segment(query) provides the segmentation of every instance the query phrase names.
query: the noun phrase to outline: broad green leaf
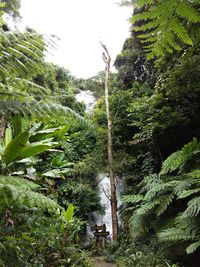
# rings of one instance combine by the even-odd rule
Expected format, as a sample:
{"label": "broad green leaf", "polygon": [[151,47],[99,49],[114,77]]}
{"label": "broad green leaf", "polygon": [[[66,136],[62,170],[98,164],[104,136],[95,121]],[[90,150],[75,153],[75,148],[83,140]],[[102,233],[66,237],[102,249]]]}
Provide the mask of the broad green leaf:
{"label": "broad green leaf", "polygon": [[25,132],[19,135],[15,138],[9,143],[4,151],[3,155],[3,159],[7,165],[13,162],[17,159],[19,155],[27,144],[29,136],[29,135],[28,131]]}
{"label": "broad green leaf", "polygon": [[42,175],[46,177],[57,178],[63,178],[64,173],[65,174],[69,174],[69,173],[71,174],[73,170],[70,168],[64,168],[62,169],[53,169],[46,172],[42,174]]}
{"label": "broad green leaf", "polygon": [[16,136],[24,132],[28,129],[29,125],[30,124],[29,119],[20,117],[21,116],[13,116],[15,117],[11,117],[10,122],[14,131],[14,136]]}
{"label": "broad green leaf", "polygon": [[58,128],[54,128],[44,129],[40,130],[32,134],[31,138],[30,136],[30,141],[35,141],[33,142],[43,140],[47,138],[49,138],[55,136],[55,134],[59,129],[60,131],[60,127],[56,127]]}
{"label": "broad green leaf", "polygon": [[18,157],[18,159],[21,159],[34,156],[43,152],[47,151],[49,149],[58,145],[58,143],[54,142],[51,143],[47,144],[49,143],[45,144],[40,143],[34,144],[32,144],[26,147],[22,150],[21,151]]}
{"label": "broad green leaf", "polygon": [[63,127],[57,131],[56,131],[54,135],[57,139],[58,140],[62,140],[62,139],[68,130],[69,130],[70,126],[71,125],[67,125]]}
{"label": "broad green leaf", "polygon": [[11,128],[6,128],[5,133],[5,149],[12,140],[12,132]]}
{"label": "broad green leaf", "polygon": [[60,178],[62,174],[61,170],[59,169],[53,169],[55,170],[51,170],[46,172],[42,174],[42,176],[54,178]]}
{"label": "broad green leaf", "polygon": [[64,213],[64,217],[66,221],[67,222],[68,222],[73,218],[74,212],[74,206],[71,204],[70,203],[67,209]]}

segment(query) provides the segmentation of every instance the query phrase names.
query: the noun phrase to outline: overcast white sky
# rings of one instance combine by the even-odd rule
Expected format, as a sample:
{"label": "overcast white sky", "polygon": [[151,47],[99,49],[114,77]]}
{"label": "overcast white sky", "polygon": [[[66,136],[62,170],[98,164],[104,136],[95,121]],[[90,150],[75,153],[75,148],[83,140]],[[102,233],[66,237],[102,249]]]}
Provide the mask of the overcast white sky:
{"label": "overcast white sky", "polygon": [[23,26],[28,26],[36,30],[41,33],[57,35],[60,39],[57,43],[58,49],[53,51],[52,50],[53,56],[50,56],[50,61],[54,63],[69,69],[73,76],[87,78],[96,75],[99,71],[104,69],[104,65],[102,59],[102,49],[99,42],[100,40],[107,45],[113,61],[118,53],[120,52],[124,41],[129,35],[129,26],[128,19],[131,14],[132,10],[126,7],[120,7],[116,4],[117,0],[33,0],[21,0],[21,14],[23,18],[22,21]]}

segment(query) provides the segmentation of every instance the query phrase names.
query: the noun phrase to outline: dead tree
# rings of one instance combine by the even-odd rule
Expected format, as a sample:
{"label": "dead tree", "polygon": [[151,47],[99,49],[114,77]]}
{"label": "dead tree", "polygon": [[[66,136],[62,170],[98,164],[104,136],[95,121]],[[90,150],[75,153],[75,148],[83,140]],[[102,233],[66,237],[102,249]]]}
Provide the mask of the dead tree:
{"label": "dead tree", "polygon": [[109,179],[110,177],[111,194],[110,198],[111,204],[112,224],[112,236],[113,240],[117,240],[118,236],[118,223],[117,208],[116,187],[116,178],[114,172],[113,162],[112,141],[112,121],[110,113],[109,104],[109,77],[111,58],[109,52],[107,48],[104,44],[101,43],[102,46],[105,52],[103,52],[102,57],[103,55],[103,60],[105,63],[105,103],[106,107],[107,123],[107,130],[108,140],[107,147],[108,159]]}

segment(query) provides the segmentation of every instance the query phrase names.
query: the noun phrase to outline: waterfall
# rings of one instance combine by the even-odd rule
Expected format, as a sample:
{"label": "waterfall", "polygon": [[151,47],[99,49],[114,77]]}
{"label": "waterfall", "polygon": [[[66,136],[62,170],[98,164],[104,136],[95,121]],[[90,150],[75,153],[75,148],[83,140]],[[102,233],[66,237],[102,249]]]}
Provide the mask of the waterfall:
{"label": "waterfall", "polygon": [[99,181],[100,197],[102,206],[105,208],[105,214],[103,215],[98,215],[96,219],[96,223],[97,225],[101,225],[105,224],[106,226],[106,230],[110,232],[111,235],[112,231],[112,219],[111,214],[110,197],[110,180],[107,176],[106,174],[99,174],[98,177]]}
{"label": "waterfall", "polygon": [[[94,238],[94,234],[91,230],[91,226],[94,226],[95,224],[100,225],[106,224],[106,231],[110,231],[110,238],[112,235],[112,218],[111,213],[110,194],[110,180],[108,176],[104,173],[100,173],[102,174],[99,174],[97,178],[98,178],[99,184],[98,183],[100,194],[100,199],[102,206],[105,208],[104,212],[105,211],[103,215],[98,214],[97,212],[93,212],[89,214],[89,220],[87,226],[87,241]],[[121,204],[120,195],[123,190],[123,181],[118,176],[117,179],[117,187],[116,189],[118,206],[119,208]],[[120,216],[118,216],[119,218],[119,225],[120,223]]]}
{"label": "waterfall", "polygon": [[[112,219],[111,215],[110,194],[110,180],[106,173],[100,173],[102,174],[98,174],[99,187],[101,203],[104,208],[105,208],[105,212],[104,215],[101,215],[96,212],[93,212],[89,214],[88,215],[89,218],[87,226],[87,233],[86,242],[89,241],[94,238],[94,234],[91,230],[91,226],[97,225],[101,225],[105,224],[106,226],[106,230],[110,232],[110,237],[112,234]],[[76,96],[77,101],[82,102],[84,102],[86,106],[86,112],[91,114],[94,108],[96,100],[92,92],[88,90],[86,91],[81,90]],[[116,193],[117,193],[118,208],[119,208],[121,204],[120,195],[122,193],[123,189],[123,184],[122,180],[118,177],[116,177],[117,181]],[[120,217],[119,219],[119,224],[120,222]]]}
{"label": "waterfall", "polygon": [[92,114],[90,113],[93,111],[95,104],[96,100],[94,96],[93,97],[93,92],[92,92],[89,90],[85,91],[81,90],[76,96],[77,101],[79,102],[83,102],[86,106],[86,113]]}

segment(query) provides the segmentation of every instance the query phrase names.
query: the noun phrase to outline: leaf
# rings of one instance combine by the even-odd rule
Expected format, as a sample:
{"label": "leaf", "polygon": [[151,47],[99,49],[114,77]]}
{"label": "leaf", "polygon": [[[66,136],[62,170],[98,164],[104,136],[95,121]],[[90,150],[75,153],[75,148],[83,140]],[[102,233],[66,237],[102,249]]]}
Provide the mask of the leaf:
{"label": "leaf", "polygon": [[198,6],[195,6],[195,2],[199,4],[199,0],[190,1],[186,0],[177,1],[171,0],[162,0],[158,1],[150,0],[136,0],[133,5],[136,7],[136,11],[130,20],[133,25],[135,31],[140,31],[142,36],[138,35],[142,42],[145,41],[144,47],[148,60],[159,56],[164,57],[167,53],[171,53],[177,50],[181,50],[184,46],[181,44],[193,45],[192,38],[189,33],[188,28],[190,28],[194,23],[198,23],[200,21],[200,17],[199,13]]}
{"label": "leaf", "polygon": [[200,197],[198,196],[199,197],[195,197],[191,199],[188,203],[188,206],[184,213],[183,212],[182,218],[189,217],[194,217],[198,215],[200,211]]}
{"label": "leaf", "polygon": [[46,172],[42,174],[42,176],[54,178],[60,178],[62,174],[62,171],[59,169],[54,169],[56,170],[51,170]]}
{"label": "leaf", "polygon": [[193,243],[189,245],[186,249],[187,254],[190,254],[196,251],[197,248],[200,247],[200,241]]}
{"label": "leaf", "polygon": [[12,140],[12,132],[11,128],[6,128],[5,133],[5,149]]}
{"label": "leaf", "polygon": [[4,151],[3,156],[2,155],[4,162],[5,160],[6,165],[7,165],[16,160],[21,152],[22,152],[24,148],[27,144],[29,136],[29,135],[28,131],[25,132],[19,135],[10,142]]}
{"label": "leaf", "polygon": [[64,217],[67,223],[73,218],[74,212],[74,206],[71,204],[70,203],[67,209],[64,213]]}
{"label": "leaf", "polygon": [[41,153],[46,151],[51,148],[56,146],[59,144],[56,142],[50,142],[45,144],[44,142],[44,144],[39,142],[31,144],[30,145],[26,147],[22,150],[21,151],[18,156],[18,159],[21,159],[34,156]]}
{"label": "leaf", "polygon": [[179,196],[178,199],[186,198],[187,197],[193,194],[200,192],[200,188],[195,188],[197,189],[192,189],[183,191]]}
{"label": "leaf", "polygon": [[9,184],[10,185],[17,186],[21,188],[21,189],[32,190],[36,190],[40,188],[40,185],[37,184],[31,181],[20,177],[10,176],[4,176],[0,175],[0,184],[5,185],[5,186]]}
{"label": "leaf", "polygon": [[14,131],[14,135],[16,136],[26,131],[30,123],[28,119],[27,118],[23,118],[19,116],[13,116],[12,118],[11,116],[10,122]]}
{"label": "leaf", "polygon": [[30,141],[38,141],[42,140],[46,138],[53,137],[58,130],[60,130],[60,127],[56,127],[58,128],[50,128],[37,131],[32,134],[30,138]]}
{"label": "leaf", "polygon": [[56,137],[58,141],[61,140],[62,140],[62,139],[66,133],[69,129],[70,128],[70,124],[67,125],[63,127],[59,130],[55,132],[54,136]]}
{"label": "leaf", "polygon": [[127,203],[136,203],[141,201],[145,198],[144,197],[143,195],[126,195],[122,197],[122,200]]}
{"label": "leaf", "polygon": [[185,165],[187,161],[193,158],[196,153],[199,153],[199,149],[200,145],[197,139],[198,138],[193,138],[193,141],[185,145],[182,149],[177,151],[173,153],[164,161],[160,174],[166,174],[181,168]]}

